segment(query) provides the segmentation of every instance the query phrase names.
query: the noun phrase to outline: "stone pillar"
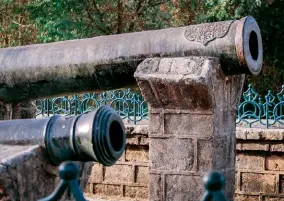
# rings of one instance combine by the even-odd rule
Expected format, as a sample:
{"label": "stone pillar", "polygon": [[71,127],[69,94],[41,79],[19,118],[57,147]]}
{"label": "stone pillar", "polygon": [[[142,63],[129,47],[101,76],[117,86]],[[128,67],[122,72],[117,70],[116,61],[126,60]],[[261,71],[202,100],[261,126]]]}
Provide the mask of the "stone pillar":
{"label": "stone pillar", "polygon": [[220,62],[218,58],[206,57],[186,57],[182,58],[159,58],[147,59],[139,65],[135,73],[135,77],[143,95],[150,107],[149,163],[149,201],[199,201],[204,192],[202,178],[207,171],[215,170],[220,171],[226,178],[225,192],[229,198],[229,200],[233,200],[235,173],[235,131],[236,111],[242,88],[245,76],[243,75],[236,75],[227,77],[222,73]]}

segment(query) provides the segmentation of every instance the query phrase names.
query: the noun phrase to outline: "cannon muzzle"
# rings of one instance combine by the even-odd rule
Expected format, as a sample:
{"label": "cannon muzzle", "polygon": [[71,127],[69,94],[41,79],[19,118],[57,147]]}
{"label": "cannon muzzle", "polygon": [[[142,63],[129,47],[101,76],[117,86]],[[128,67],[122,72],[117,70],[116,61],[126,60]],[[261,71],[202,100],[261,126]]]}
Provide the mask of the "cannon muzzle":
{"label": "cannon muzzle", "polygon": [[76,116],[67,117],[63,116],[54,116],[48,119],[26,119],[16,120],[0,121],[0,144],[17,145],[35,145],[37,144],[45,147],[47,156],[49,160],[52,164],[57,165],[64,161],[70,160],[75,161],[81,161],[85,162],[90,161],[95,161],[107,166],[113,165],[121,156],[124,153],[126,137],[123,123],[119,115],[112,109],[108,106],[102,106],[97,110],[89,113]]}

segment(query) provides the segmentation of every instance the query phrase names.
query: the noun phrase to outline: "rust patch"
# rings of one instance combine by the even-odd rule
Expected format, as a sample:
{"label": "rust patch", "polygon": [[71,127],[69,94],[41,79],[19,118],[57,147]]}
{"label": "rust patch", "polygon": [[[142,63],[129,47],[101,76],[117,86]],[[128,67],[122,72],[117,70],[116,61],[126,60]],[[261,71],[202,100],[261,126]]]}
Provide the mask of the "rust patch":
{"label": "rust patch", "polygon": [[246,66],[246,63],[244,54],[244,50],[243,43],[244,43],[243,38],[244,25],[247,18],[248,17],[245,17],[240,19],[236,28],[235,42],[236,52],[239,64],[242,67]]}

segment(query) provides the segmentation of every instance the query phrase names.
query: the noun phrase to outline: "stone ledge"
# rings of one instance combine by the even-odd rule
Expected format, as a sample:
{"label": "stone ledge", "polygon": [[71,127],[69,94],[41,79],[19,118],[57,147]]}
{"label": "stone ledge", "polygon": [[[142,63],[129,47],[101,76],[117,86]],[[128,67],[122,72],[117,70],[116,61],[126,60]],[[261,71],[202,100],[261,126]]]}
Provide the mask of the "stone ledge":
{"label": "stone ledge", "polygon": [[257,128],[250,128],[240,127],[236,127],[236,138],[239,140],[267,140],[280,141],[284,139],[284,129],[275,129]]}

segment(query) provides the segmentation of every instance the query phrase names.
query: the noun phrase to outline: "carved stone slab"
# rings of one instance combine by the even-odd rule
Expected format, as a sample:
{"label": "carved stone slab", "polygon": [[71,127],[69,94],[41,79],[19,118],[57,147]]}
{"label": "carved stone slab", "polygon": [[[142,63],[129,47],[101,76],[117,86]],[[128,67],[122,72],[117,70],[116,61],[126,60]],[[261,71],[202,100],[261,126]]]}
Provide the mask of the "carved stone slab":
{"label": "carved stone slab", "polygon": [[215,40],[216,38],[220,38],[224,37],[227,33],[230,27],[230,25],[234,22],[232,21],[222,21],[224,22],[207,23],[196,25],[189,26],[187,27],[184,35],[189,41],[194,41],[202,43],[204,45],[206,45],[211,41]]}

